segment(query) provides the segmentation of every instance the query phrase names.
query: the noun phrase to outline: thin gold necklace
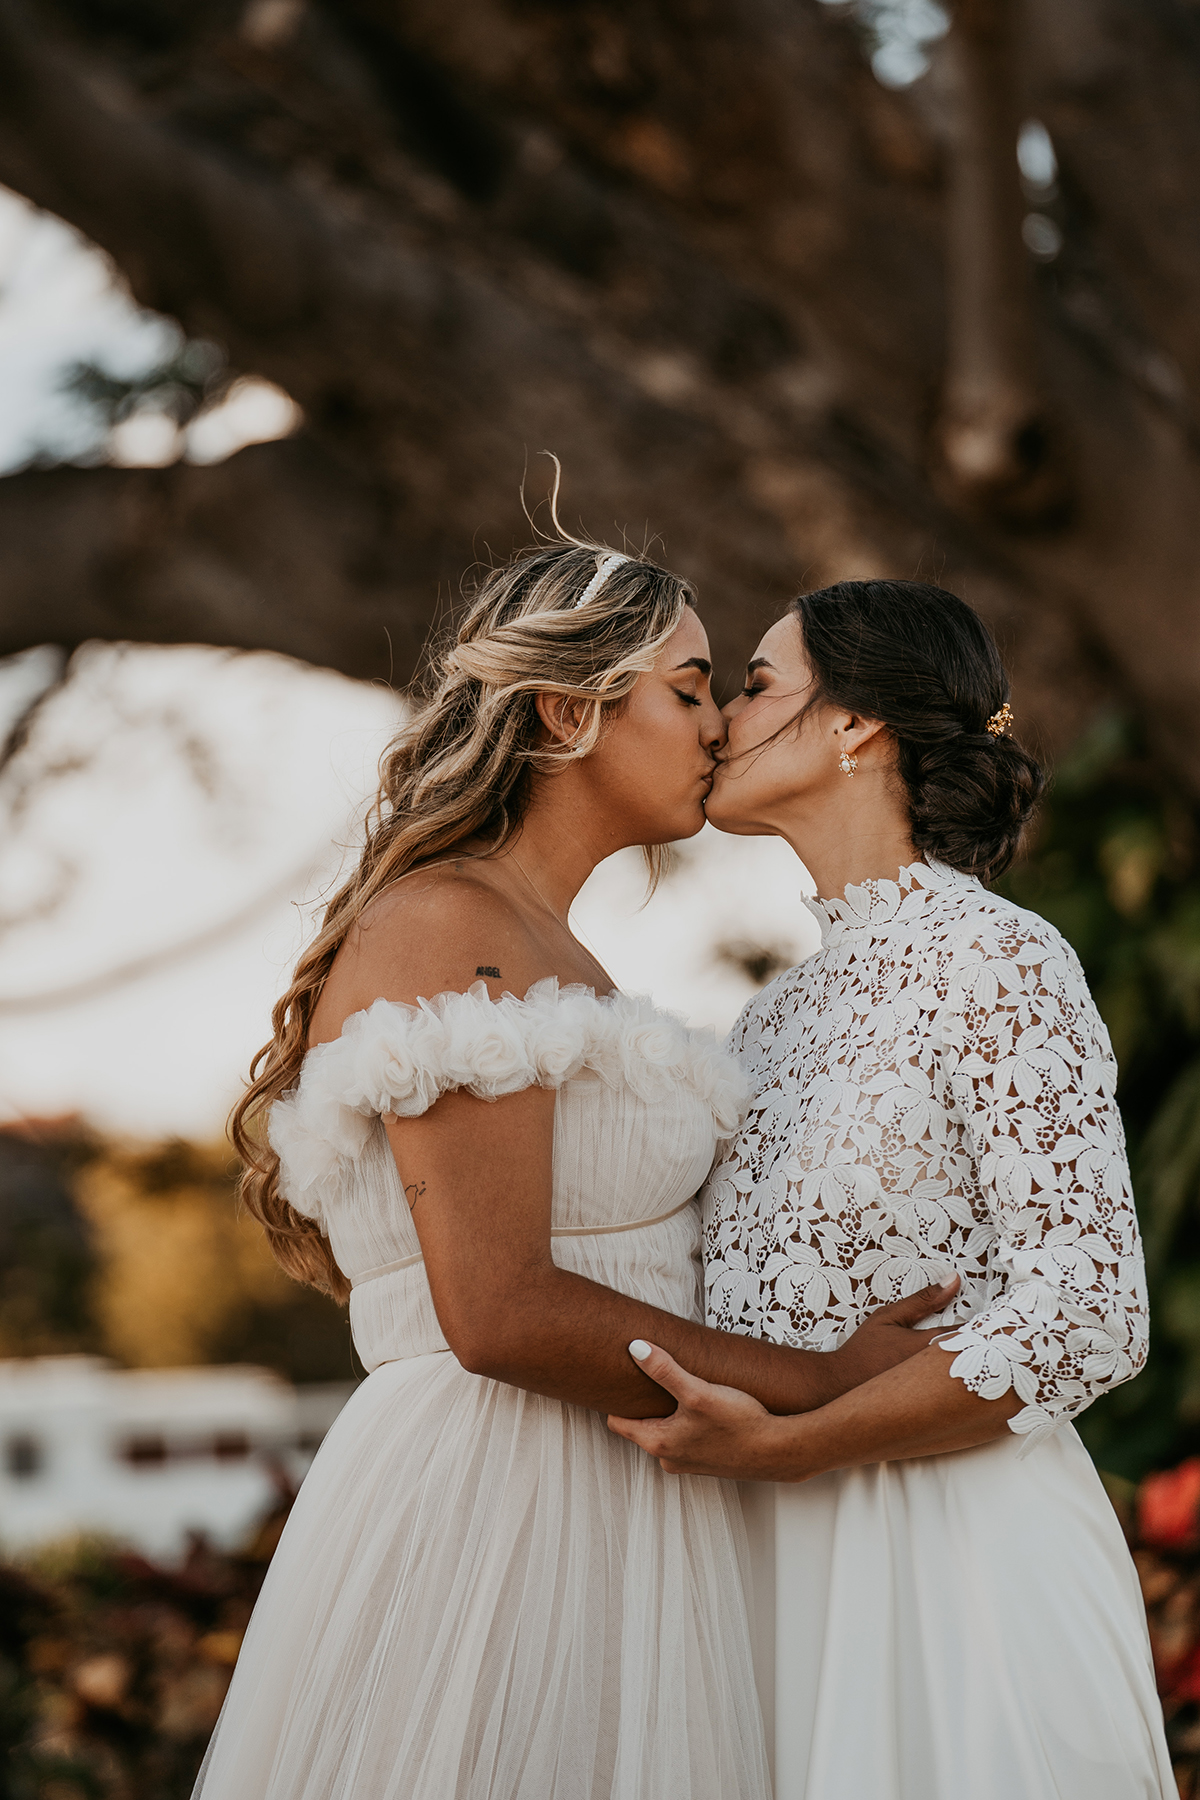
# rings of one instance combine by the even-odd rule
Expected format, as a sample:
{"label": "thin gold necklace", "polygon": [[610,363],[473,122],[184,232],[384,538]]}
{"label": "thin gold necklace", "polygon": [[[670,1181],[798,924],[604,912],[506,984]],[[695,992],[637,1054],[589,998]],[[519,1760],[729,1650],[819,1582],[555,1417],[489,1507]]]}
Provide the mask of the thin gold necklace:
{"label": "thin gold necklace", "polygon": [[527,884],[543,906],[575,942],[586,949],[607,980],[611,981],[604,964],[595,947],[584,934],[571,926],[569,919],[561,919],[542,894],[523,867],[513,850],[509,854]]}
{"label": "thin gold necklace", "polygon": [[524,869],[514,851],[510,850],[509,854],[511,858],[529,887],[541,904],[562,927],[570,933],[570,927],[566,919],[561,918],[550,904]]}

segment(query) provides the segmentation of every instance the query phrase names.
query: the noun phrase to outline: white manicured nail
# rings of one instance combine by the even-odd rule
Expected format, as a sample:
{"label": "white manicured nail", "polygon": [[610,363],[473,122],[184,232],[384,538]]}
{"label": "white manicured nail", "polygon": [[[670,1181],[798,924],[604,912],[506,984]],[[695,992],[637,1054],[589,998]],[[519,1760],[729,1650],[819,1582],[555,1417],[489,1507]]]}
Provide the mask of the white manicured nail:
{"label": "white manicured nail", "polygon": [[630,1354],[638,1361],[645,1361],[652,1352],[652,1346],[646,1341],[638,1339],[632,1341],[628,1346]]}

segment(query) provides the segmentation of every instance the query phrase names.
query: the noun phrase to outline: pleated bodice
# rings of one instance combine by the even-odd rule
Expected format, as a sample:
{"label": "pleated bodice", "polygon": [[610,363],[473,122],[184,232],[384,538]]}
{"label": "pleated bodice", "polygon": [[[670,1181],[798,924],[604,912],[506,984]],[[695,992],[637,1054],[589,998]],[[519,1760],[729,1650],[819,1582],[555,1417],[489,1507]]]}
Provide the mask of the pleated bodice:
{"label": "pleated bodice", "polygon": [[605,998],[549,980],[534,985],[522,1001],[510,995],[493,1002],[484,984],[413,1007],[382,1000],[348,1020],[340,1038],[309,1052],[299,1086],[272,1109],[271,1140],[281,1159],[281,1190],[293,1206],[319,1222],[352,1286],[351,1319],[356,1348],[366,1368],[447,1348],[434,1309],[414,1224],[381,1120],[421,1114],[447,1089],[460,1087],[488,1100],[536,1084],[557,1089],[553,1161],[552,1254],[559,1265],[683,1317],[702,1317],[699,1217],[693,1198],[709,1170],[718,1140],[736,1127],[745,1095],[743,1079],[709,1032],[694,1031],[644,1000],[618,995]]}

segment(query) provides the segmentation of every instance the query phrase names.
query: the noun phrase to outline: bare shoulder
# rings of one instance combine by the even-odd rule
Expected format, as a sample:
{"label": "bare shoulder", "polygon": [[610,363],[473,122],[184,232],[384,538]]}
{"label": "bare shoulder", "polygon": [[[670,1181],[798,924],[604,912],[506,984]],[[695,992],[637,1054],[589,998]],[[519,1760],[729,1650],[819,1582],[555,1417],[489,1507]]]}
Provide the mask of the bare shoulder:
{"label": "bare shoulder", "polygon": [[347,1017],[381,998],[410,1003],[448,991],[464,991],[477,981],[484,981],[495,998],[506,991],[520,995],[549,970],[539,937],[519,908],[465,857],[408,875],[375,899],[349,933],[339,952],[313,1019],[310,1042],[321,1042],[338,1036]]}

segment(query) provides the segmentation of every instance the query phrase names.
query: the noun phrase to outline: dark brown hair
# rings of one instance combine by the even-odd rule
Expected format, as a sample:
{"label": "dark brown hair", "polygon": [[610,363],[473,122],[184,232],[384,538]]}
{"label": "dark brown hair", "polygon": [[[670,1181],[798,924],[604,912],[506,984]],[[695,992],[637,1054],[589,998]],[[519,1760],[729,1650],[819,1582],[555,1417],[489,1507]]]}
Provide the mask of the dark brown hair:
{"label": "dark brown hair", "polygon": [[896,742],[898,771],[906,790],[914,846],[928,857],[989,882],[1009,867],[1046,782],[1041,765],[1010,736],[990,734],[987,726],[1009,699],[1009,680],[991,633],[968,605],[945,589],[915,581],[873,579],[841,582],[799,597],[792,604],[816,684],[807,704],[826,703],[883,723]]}

